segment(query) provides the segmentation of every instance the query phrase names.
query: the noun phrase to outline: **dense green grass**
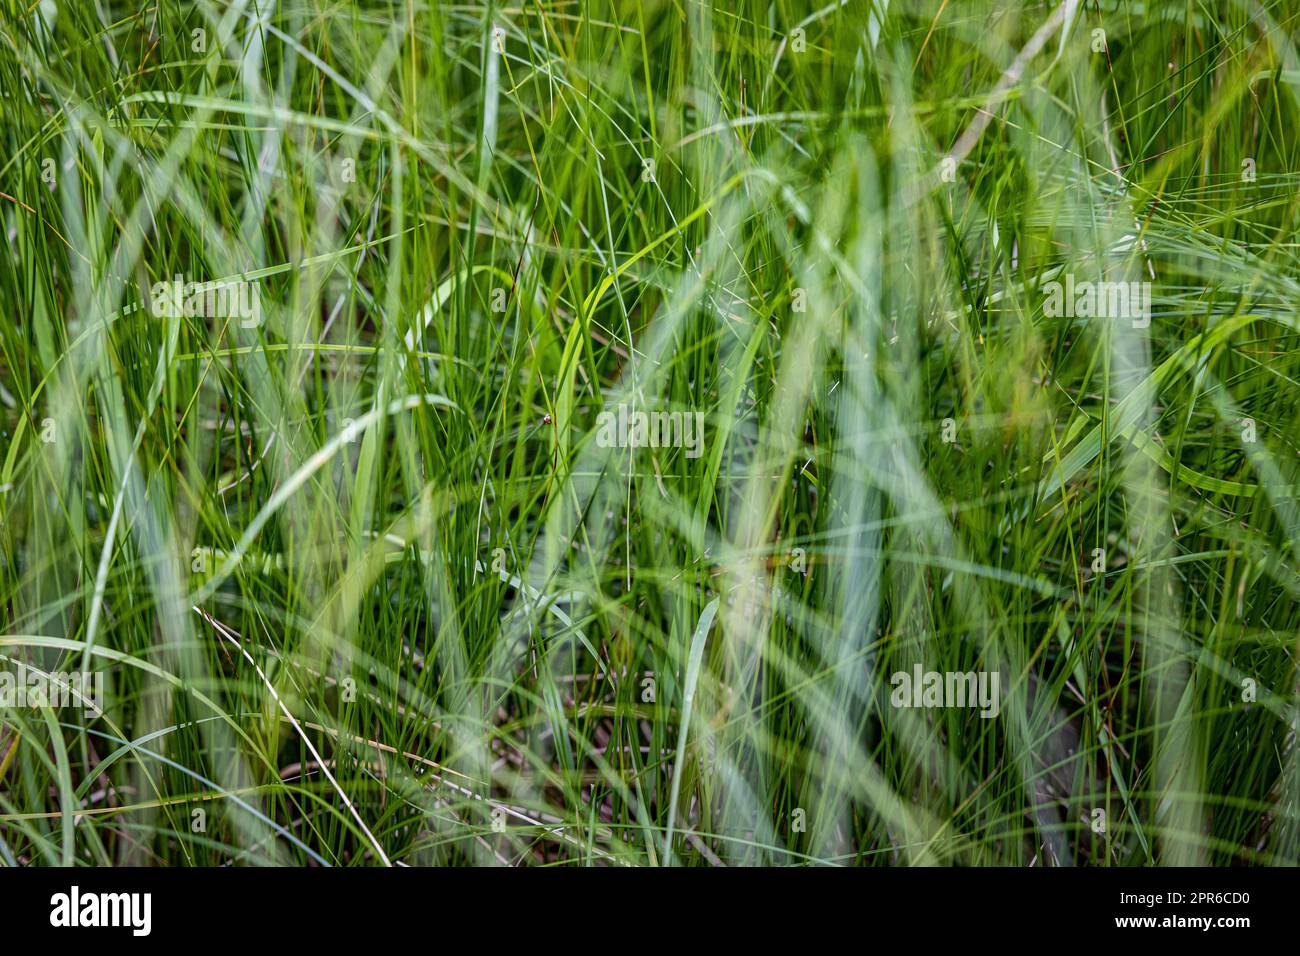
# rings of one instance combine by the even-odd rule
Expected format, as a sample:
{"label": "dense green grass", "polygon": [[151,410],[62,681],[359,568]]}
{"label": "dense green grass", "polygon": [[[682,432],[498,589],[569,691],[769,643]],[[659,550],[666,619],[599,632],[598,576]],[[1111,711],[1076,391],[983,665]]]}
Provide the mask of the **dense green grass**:
{"label": "dense green grass", "polygon": [[[0,273],[0,666],[103,674],[105,706],[0,710],[0,857],[6,864],[1279,865],[1300,857],[1300,771],[1296,750],[1300,423],[1299,7],[1293,0],[1016,3],[1009,0],[850,0],[844,3],[552,2],[505,6],[404,3],[4,3],[0,40],[0,220],[9,246]],[[1001,711],[894,708],[890,675],[921,668],[999,674]],[[617,407],[704,415],[702,449],[603,447],[598,416]],[[156,282],[248,278],[257,288],[260,319],[154,315]],[[1150,281],[1152,321],[1051,314],[1045,283]]]}

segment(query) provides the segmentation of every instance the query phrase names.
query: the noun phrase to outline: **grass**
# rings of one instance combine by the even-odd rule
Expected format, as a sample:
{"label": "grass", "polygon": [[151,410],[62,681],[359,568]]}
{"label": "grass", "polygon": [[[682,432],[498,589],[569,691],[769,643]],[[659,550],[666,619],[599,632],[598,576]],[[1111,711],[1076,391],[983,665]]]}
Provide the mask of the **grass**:
{"label": "grass", "polygon": [[[1292,865],[1300,855],[1300,769],[1296,747],[1300,443],[1299,16],[1294,4],[851,0],[843,3],[557,2],[496,5],[181,2],[5,3],[0,28],[0,219],[10,251],[0,264],[0,648],[6,672],[89,672],[105,681],[96,703],[0,709],[0,859],[7,865]],[[997,675],[999,709],[895,707],[893,675],[914,670]],[[703,443],[633,448],[601,439],[601,414],[701,413]],[[1149,282],[1150,319],[1050,305],[1051,282]],[[247,283],[257,312],[161,309],[174,279]]]}

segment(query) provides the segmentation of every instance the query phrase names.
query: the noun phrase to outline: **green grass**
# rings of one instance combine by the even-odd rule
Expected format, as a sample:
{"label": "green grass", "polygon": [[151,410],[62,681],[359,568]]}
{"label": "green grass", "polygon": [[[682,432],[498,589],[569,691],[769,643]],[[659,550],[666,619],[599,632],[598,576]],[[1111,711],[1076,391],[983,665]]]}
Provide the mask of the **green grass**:
{"label": "green grass", "polygon": [[[104,708],[13,706],[0,710],[0,859],[7,865],[1287,865],[1300,858],[1300,770],[1296,748],[1300,443],[1300,9],[1290,0],[1248,3],[859,0],[837,4],[565,1],[502,6],[401,3],[61,3],[4,1],[0,29],[0,488],[0,669],[101,673]],[[893,707],[891,675],[914,668],[999,675],[1000,712]],[[599,416],[619,407],[704,415],[702,447],[604,447]],[[1151,320],[1056,314],[1047,283],[1150,282]],[[155,284],[251,281],[259,315],[154,315]]]}

